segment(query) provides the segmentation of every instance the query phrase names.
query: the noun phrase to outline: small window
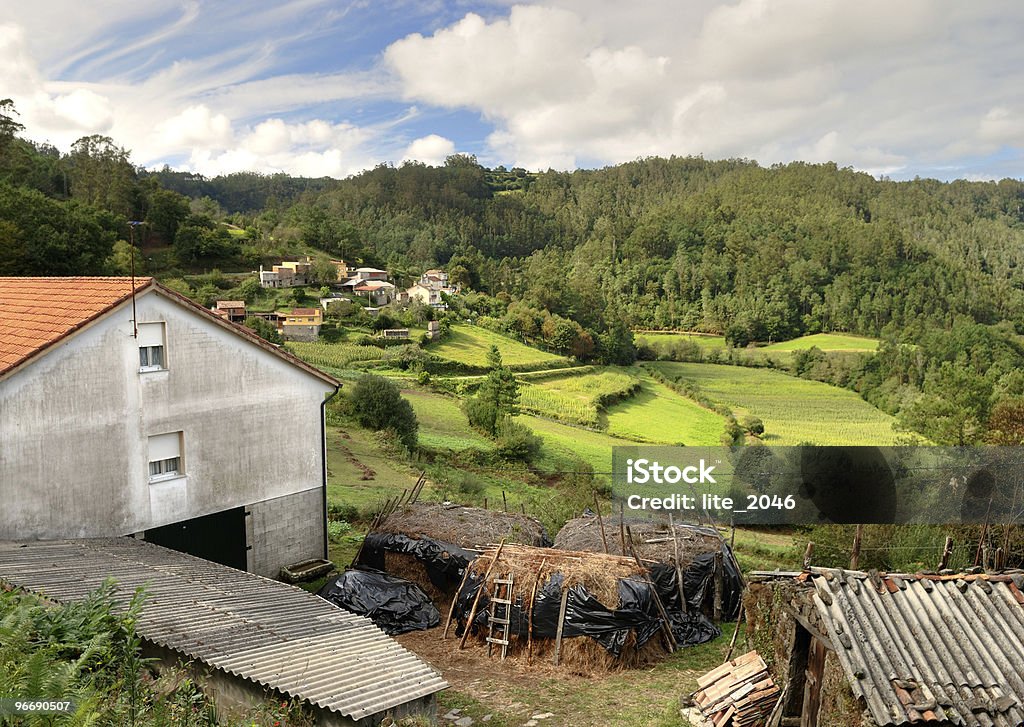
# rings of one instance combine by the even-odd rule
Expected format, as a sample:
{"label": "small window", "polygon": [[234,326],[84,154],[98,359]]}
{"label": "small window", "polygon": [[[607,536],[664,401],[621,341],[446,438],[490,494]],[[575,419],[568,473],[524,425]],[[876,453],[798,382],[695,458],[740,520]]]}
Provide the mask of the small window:
{"label": "small window", "polygon": [[153,482],[170,479],[184,475],[182,452],[183,435],[180,431],[148,437],[148,459],[149,481]]}
{"label": "small window", "polygon": [[166,369],[165,346],[165,325],[162,321],[153,323],[138,323],[139,371],[154,371]]}

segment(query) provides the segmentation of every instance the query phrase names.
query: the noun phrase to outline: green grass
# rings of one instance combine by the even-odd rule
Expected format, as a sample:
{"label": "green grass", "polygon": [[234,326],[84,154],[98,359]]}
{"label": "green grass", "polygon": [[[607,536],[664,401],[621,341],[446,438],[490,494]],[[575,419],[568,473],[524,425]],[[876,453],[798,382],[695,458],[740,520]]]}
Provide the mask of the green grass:
{"label": "green grass", "polygon": [[558,365],[569,365],[569,361],[564,357],[538,350],[507,337],[479,327],[466,325],[457,325],[452,327],[448,335],[438,342],[430,345],[427,350],[439,357],[471,366],[483,367],[487,365],[487,353],[492,345],[496,345],[501,353],[504,365],[515,367],[552,367]]}
{"label": "green grass", "polygon": [[[416,481],[418,473],[414,468],[397,460],[380,445],[375,433],[353,426],[338,427],[329,425],[327,429],[328,493],[328,504],[350,505],[364,510],[373,507],[385,499],[401,493],[403,489],[410,488]],[[373,471],[371,477],[360,464]]]}
{"label": "green grass", "polygon": [[765,424],[764,442],[776,445],[794,445],[807,442],[822,445],[893,445],[898,438],[892,427],[893,418],[870,405],[853,392],[818,382],[804,380],[768,370],[710,364],[656,362],[651,365],[670,379],[682,378],[694,384],[710,399],[730,407],[740,420],[747,415],[759,417]]}
{"label": "green grass", "polygon": [[421,445],[433,449],[446,449],[457,451],[472,448],[483,450],[491,450],[494,446],[491,441],[470,427],[456,399],[418,390],[402,390],[403,397],[411,403],[419,422],[418,440]]}
{"label": "green grass", "polygon": [[806,336],[766,346],[761,350],[770,351],[792,351],[808,349],[813,346],[823,351],[876,351],[880,343],[878,339],[842,334],[828,334],[820,333]]}
{"label": "green grass", "polygon": [[543,439],[543,449],[539,467],[546,470],[558,470],[574,460],[582,460],[590,464],[597,473],[611,473],[612,446],[634,446],[635,442],[529,415],[524,414],[517,417],[517,421],[527,426]]}
{"label": "green grass", "polygon": [[685,332],[634,332],[635,340],[645,339],[652,345],[656,347],[660,344],[679,342],[693,343],[704,349],[723,349],[727,348],[724,336]]}
{"label": "green grass", "polygon": [[674,392],[666,386],[649,377],[643,377],[641,391],[630,398],[611,406],[607,412],[607,430],[609,434],[652,443],[698,445],[718,445],[724,429],[724,419],[719,415]]}
{"label": "green grass", "polygon": [[601,402],[611,397],[627,397],[637,384],[637,378],[618,370],[606,370],[582,375],[566,375],[542,379],[534,384],[524,383],[521,388],[520,404],[523,410],[566,421],[593,427],[598,425]]}

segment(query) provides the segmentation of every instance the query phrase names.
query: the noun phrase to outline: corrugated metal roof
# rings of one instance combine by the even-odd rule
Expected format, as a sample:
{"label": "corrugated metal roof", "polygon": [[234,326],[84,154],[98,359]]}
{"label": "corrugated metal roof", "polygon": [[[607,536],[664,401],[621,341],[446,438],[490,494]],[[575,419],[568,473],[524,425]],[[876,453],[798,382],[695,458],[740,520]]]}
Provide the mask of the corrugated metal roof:
{"label": "corrugated metal roof", "polygon": [[129,538],[0,544],[0,579],[63,603],[83,598],[110,577],[116,580],[126,602],[138,587],[144,587],[147,599],[136,629],[143,638],[237,676],[357,720],[437,692],[449,686],[435,669],[379,630],[370,620],[343,610],[314,595],[285,584]]}
{"label": "corrugated metal roof", "polygon": [[875,723],[882,725],[947,721],[955,724],[1006,727],[1024,724],[1024,576],[1018,574],[986,574],[947,576],[900,575],[816,569],[805,577],[814,584],[814,600],[854,694],[864,700]]}

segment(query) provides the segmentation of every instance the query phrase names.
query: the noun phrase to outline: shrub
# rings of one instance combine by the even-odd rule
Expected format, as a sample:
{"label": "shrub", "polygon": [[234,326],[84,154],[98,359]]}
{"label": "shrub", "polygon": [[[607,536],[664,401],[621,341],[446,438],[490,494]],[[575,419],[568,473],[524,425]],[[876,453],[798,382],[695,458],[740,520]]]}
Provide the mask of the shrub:
{"label": "shrub", "polygon": [[529,463],[539,456],[542,442],[541,438],[534,434],[525,426],[509,419],[505,419],[498,423],[497,430],[496,450],[499,456],[505,459],[525,462]]}
{"label": "shrub", "polygon": [[244,325],[265,340],[276,345],[283,345],[283,339],[274,326],[264,319],[252,316],[245,318]]}
{"label": "shrub", "polygon": [[350,396],[355,417],[361,426],[379,431],[384,430],[394,431],[403,445],[410,449],[415,448],[417,440],[418,421],[410,403],[401,397],[398,387],[391,381],[381,376],[366,374],[361,377],[353,387]]}
{"label": "shrub", "polygon": [[760,418],[753,416],[746,416],[742,421],[743,428],[750,434],[754,436],[759,436],[763,435],[765,430],[763,422]]}

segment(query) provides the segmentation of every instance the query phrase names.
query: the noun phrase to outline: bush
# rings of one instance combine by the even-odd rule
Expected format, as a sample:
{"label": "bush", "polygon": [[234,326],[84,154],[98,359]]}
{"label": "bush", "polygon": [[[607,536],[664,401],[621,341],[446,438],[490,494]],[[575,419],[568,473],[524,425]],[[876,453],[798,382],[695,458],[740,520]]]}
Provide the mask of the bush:
{"label": "bush", "polygon": [[415,448],[417,440],[418,421],[410,403],[401,397],[398,387],[390,380],[377,375],[367,374],[361,377],[353,387],[350,396],[354,416],[361,426],[379,431],[388,430],[395,432],[402,444],[411,449]]}
{"label": "bush", "polygon": [[493,401],[475,397],[464,401],[463,407],[464,412],[470,425],[480,431],[490,435],[494,435],[498,418],[498,411]]}
{"label": "bush", "polygon": [[504,459],[530,463],[540,455],[542,439],[525,426],[509,419],[504,419],[498,424],[496,434],[497,454]]}
{"label": "bush", "polygon": [[765,430],[763,422],[760,418],[753,416],[746,416],[742,421],[743,428],[750,434],[754,436],[759,436],[763,435]]}
{"label": "bush", "polygon": [[342,520],[329,520],[327,527],[328,537],[331,542],[335,543],[339,543],[344,537],[352,532],[352,525],[346,521]]}
{"label": "bush", "polygon": [[283,339],[274,326],[267,321],[261,318],[250,316],[245,319],[244,326],[252,330],[256,335],[273,344],[278,345],[283,344]]}

